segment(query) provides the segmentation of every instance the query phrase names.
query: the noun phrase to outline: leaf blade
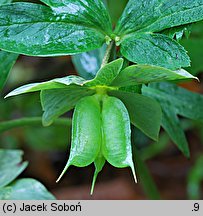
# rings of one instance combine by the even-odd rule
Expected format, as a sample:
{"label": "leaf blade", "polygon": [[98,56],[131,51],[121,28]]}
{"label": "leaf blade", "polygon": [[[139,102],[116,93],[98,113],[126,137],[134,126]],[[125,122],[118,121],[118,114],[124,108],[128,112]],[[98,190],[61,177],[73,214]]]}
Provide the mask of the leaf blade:
{"label": "leaf blade", "polygon": [[45,82],[33,83],[22,86],[12,91],[4,97],[7,98],[13,96],[15,96],[21,94],[38,91],[50,89],[57,89],[64,88],[71,85],[75,85],[82,86],[85,81],[83,78],[76,76],[73,75],[65,77],[61,78],[58,78],[48,81]]}
{"label": "leaf blade", "polygon": [[113,82],[112,85],[117,86],[131,86],[141,84],[146,84],[152,82],[169,81],[182,80],[180,81],[185,80],[190,79],[188,80],[194,79],[198,79],[186,71],[182,69],[177,71],[173,71],[165,68],[155,66],[147,65],[133,65],[126,68],[120,72]]}
{"label": "leaf blade", "polygon": [[172,140],[183,153],[187,157],[189,157],[189,150],[188,143],[180,124],[179,120],[177,116],[178,114],[185,117],[196,120],[203,120],[202,108],[203,106],[203,96],[199,94],[190,92],[190,91],[169,83],[155,83],[148,86],[150,87],[143,86],[142,91],[144,95],[151,97],[157,100],[160,104],[162,108],[163,112],[163,118],[162,125],[169,135]]}
{"label": "leaf blade", "polygon": [[13,183],[6,187],[2,189],[0,189],[0,199],[5,200],[55,200],[55,197],[50,193],[47,190],[41,183],[34,179],[26,178],[28,179],[20,179],[13,182]]}
{"label": "leaf blade", "polygon": [[103,86],[106,85],[106,86],[110,85],[117,76],[122,68],[123,64],[123,59],[121,58],[118,59],[113,61],[107,64],[101,68],[98,72],[96,76],[93,80],[87,81],[85,84],[85,86],[95,86],[99,85]]}
{"label": "leaf blade", "polygon": [[0,48],[7,51],[35,56],[50,56],[69,55],[91,50],[98,48],[105,42],[105,33],[90,26],[80,25],[74,23],[67,14],[67,19],[64,14],[57,14],[49,7],[37,4],[19,2],[21,3],[16,3],[0,6],[0,35],[1,39],[0,44]]}
{"label": "leaf blade", "polygon": [[203,19],[203,0],[198,1],[188,0],[184,1],[180,1],[170,0],[172,1],[162,0],[163,1],[155,0],[148,1],[142,0],[138,1],[134,0],[130,0],[127,5],[120,19],[117,24],[115,32],[119,34],[127,34],[131,32],[139,31],[144,32],[158,32],[165,29],[186,24],[199,21]]}
{"label": "leaf blade", "polygon": [[0,63],[1,61],[0,66],[0,90],[2,89],[6,81],[8,76],[11,69],[15,63],[18,57],[18,55],[13,53],[3,52],[5,51],[0,51]]}
{"label": "leaf blade", "polygon": [[0,153],[0,159],[1,157],[0,170],[1,174],[0,179],[0,188],[1,188],[7,185],[13,181],[18,175],[20,175],[27,166],[28,164],[27,162],[23,162],[22,164],[22,156],[23,152],[18,150],[2,150],[1,148]]}
{"label": "leaf blade", "polygon": [[123,39],[121,43],[121,53],[129,60],[135,63],[142,64],[146,64],[164,67],[172,70],[176,70],[182,67],[186,67],[190,66],[190,60],[184,48],[174,40],[165,35],[157,34],[151,34],[141,33],[139,34],[135,33],[130,36]]}
{"label": "leaf blade", "polygon": [[52,124],[56,118],[74,108],[78,101],[84,97],[87,96],[93,95],[95,91],[84,88],[82,88],[78,86],[73,86],[68,88],[62,89],[57,89],[43,90],[41,93],[41,102],[44,113],[43,112],[42,122],[44,126],[48,126]]}
{"label": "leaf blade", "polygon": [[52,8],[52,10],[56,12],[56,14],[60,14],[62,13],[67,15],[65,16],[70,16],[72,21],[76,23],[77,24],[82,24],[90,26],[101,29],[105,32],[109,34],[110,34],[112,30],[111,26],[112,26],[110,17],[108,12],[105,6],[102,1],[98,0],[71,0],[65,1],[45,0],[41,0],[39,1],[43,2]]}

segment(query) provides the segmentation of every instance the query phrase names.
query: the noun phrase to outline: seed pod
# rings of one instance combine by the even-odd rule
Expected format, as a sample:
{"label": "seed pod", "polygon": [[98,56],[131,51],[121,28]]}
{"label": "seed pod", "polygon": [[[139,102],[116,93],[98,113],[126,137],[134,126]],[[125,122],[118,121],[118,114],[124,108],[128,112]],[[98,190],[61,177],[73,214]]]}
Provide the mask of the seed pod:
{"label": "seed pod", "polygon": [[80,102],[76,105],[73,117],[71,147],[69,159],[62,173],[58,179],[57,182],[59,181],[70,165],[74,165],[78,167],[82,167],[87,166],[94,162],[100,150],[101,146],[102,139],[101,124],[101,118],[100,105],[98,99],[94,96],[88,96],[79,101]]}
{"label": "seed pod", "polygon": [[109,97],[107,96],[103,98],[102,115],[102,124],[103,134],[102,151],[103,155],[108,162],[112,165],[118,168],[131,167],[134,177],[136,182],[136,177],[135,173],[134,164],[132,158],[131,136],[130,121],[129,117],[128,112],[122,101],[114,97]]}

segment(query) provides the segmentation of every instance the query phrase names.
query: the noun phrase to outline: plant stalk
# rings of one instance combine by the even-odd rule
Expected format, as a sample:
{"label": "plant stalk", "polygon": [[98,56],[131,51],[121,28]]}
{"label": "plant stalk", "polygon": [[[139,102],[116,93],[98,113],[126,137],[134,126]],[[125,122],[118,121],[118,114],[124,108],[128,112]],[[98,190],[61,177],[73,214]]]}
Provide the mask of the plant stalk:
{"label": "plant stalk", "polygon": [[[7,121],[3,122],[0,122],[0,133],[10,130],[14,128],[22,127],[27,126],[42,126],[42,118],[40,117],[32,117],[28,118],[22,118],[14,120]],[[66,126],[70,127],[71,125],[71,119],[67,118],[60,118],[56,120],[55,120],[53,124],[54,125],[62,126]]]}
{"label": "plant stalk", "polygon": [[109,45],[108,44],[107,49],[102,62],[101,67],[101,68],[105,66],[108,62],[111,55],[111,52],[113,47],[114,41],[111,41]]}

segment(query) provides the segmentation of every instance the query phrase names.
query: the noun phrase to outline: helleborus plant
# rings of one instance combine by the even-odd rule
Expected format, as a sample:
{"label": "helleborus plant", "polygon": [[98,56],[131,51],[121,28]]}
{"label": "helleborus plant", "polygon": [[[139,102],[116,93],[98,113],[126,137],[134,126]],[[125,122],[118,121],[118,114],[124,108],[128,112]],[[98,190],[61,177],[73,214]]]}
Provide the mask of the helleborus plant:
{"label": "helleborus plant", "polygon": [[146,65],[134,65],[123,68],[123,59],[120,58],[102,66],[93,80],[86,80],[78,76],[70,76],[54,79],[46,82],[29,84],[18,88],[7,95],[6,97],[17,95],[30,92],[41,91],[41,103],[44,111],[43,118],[43,124],[46,126],[50,125],[56,118],[75,107],[73,118],[71,149],[69,159],[65,168],[58,180],[59,180],[71,164],[80,167],[87,166],[94,162],[95,166],[95,174],[93,179],[92,192],[98,174],[102,169],[106,160],[112,165],[119,168],[126,167],[131,167],[136,182],[135,170],[132,158],[130,122],[152,139],[157,141],[161,123],[161,109],[159,104],[154,100],[138,93],[128,92],[126,87],[160,81],[169,81],[191,79],[196,78],[183,69],[175,71],[156,66]]}
{"label": "helleborus plant", "polygon": [[[202,115],[197,109],[194,115],[188,105],[191,97],[196,106],[202,105],[203,97],[183,90],[172,83],[194,79],[198,79],[182,68],[190,66],[190,60],[185,49],[177,41],[187,33],[191,23],[203,20],[203,0],[176,1],[172,0],[129,0],[122,14],[117,23],[112,23],[109,11],[101,0],[41,0],[41,4],[22,2],[13,3],[9,0],[3,2],[0,8],[0,58],[9,57],[4,69],[3,76],[1,72],[0,88],[4,84],[9,71],[19,53],[31,56],[51,56],[74,55],[73,61],[78,71],[84,78],[77,76],[70,76],[54,79],[46,82],[29,84],[21,87],[9,93],[7,97],[30,92],[40,91],[43,112],[42,122],[44,126],[49,126],[61,115],[74,108],[71,149],[69,159],[65,168],[58,180],[62,177],[70,165],[82,167],[94,162],[95,168],[91,192],[93,192],[95,182],[98,174],[102,169],[106,161],[117,168],[130,167],[136,180],[134,163],[132,158],[131,137],[130,123],[136,127],[153,140],[158,140],[160,125],[167,131],[171,138],[185,155],[189,157],[189,150],[187,142],[179,122],[177,115],[181,115],[193,119],[203,119]],[[161,82],[171,82],[166,84]]]}

